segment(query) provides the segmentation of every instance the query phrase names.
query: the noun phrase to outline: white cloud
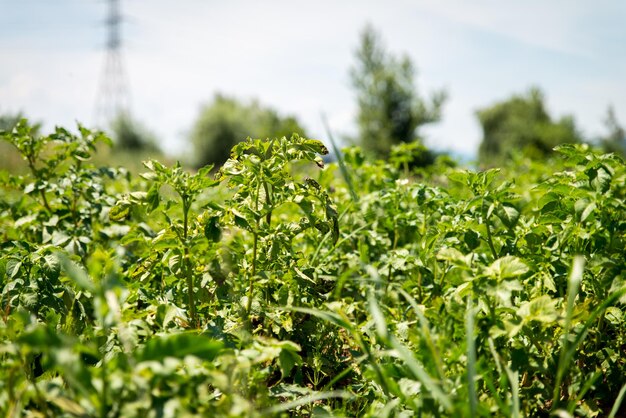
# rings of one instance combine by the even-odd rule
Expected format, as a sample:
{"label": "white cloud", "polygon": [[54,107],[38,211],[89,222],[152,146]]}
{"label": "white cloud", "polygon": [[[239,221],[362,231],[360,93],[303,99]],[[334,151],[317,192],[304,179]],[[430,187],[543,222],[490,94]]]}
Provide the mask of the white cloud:
{"label": "white cloud", "polygon": [[[13,51],[10,57],[11,66],[0,67],[0,111],[13,112],[22,111],[32,119],[45,121],[48,128],[59,124],[74,126],[76,121],[87,123],[91,119],[95,94],[95,85],[92,79],[93,72],[97,70],[98,56],[72,52],[55,52],[35,54],[28,51],[19,52]],[[9,62],[4,57],[0,56],[0,61]]]}
{"label": "white cloud", "polygon": [[533,0],[521,2],[513,1],[482,0],[469,2],[461,0],[447,0],[439,2],[420,2],[421,6],[454,22],[470,26],[476,29],[507,37],[532,46],[548,49],[564,53],[587,55],[588,51],[583,50],[575,41],[579,30],[578,24],[581,18],[587,13],[590,6],[585,2],[569,0],[557,0],[551,1]]}
{"label": "white cloud", "polygon": [[23,73],[19,73],[9,77],[7,83],[0,86],[0,100],[4,101],[6,105],[11,105],[12,103],[22,103],[26,101],[30,98],[36,95],[41,88],[41,82],[31,74]]}

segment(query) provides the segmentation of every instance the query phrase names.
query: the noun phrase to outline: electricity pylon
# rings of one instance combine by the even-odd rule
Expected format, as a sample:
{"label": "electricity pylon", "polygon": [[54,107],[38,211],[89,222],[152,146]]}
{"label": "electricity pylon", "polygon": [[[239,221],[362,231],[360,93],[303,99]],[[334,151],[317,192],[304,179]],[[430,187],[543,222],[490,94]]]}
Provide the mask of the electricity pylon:
{"label": "electricity pylon", "polygon": [[96,99],[95,114],[95,122],[98,126],[103,127],[110,124],[113,119],[123,113],[128,113],[130,104],[129,94],[121,51],[122,41],[121,43],[120,28],[122,20],[119,0],[107,0],[109,5],[108,14],[105,23],[107,27],[107,36],[105,60]]}

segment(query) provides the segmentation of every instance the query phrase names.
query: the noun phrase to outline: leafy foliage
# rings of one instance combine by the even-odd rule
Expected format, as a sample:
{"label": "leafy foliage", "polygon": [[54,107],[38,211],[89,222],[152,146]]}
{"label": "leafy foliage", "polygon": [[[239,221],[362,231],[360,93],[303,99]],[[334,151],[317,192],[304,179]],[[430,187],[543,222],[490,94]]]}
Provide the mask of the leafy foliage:
{"label": "leafy foliage", "polygon": [[442,159],[425,169],[406,166],[412,147],[395,148],[393,161],[368,163],[359,148],[345,149],[341,160],[351,185],[341,179],[336,165],[325,167],[320,156],[328,152],[321,142],[300,137],[246,140],[233,148],[231,157],[213,177],[210,165],[193,173],[154,161],[144,163],[148,171],[135,179],[122,169],[96,168],[89,163],[97,143],[108,139],[79,127],[77,135],[61,128],[42,138],[23,122],[1,138],[19,150],[30,170],[26,175],[1,174],[0,233],[3,238],[0,259],[0,411],[7,416],[264,416],[620,416],[626,385],[625,319],[626,169],[619,156],[595,153],[585,145],[561,145],[555,158],[545,165],[520,156],[499,169],[476,172],[460,169]]}

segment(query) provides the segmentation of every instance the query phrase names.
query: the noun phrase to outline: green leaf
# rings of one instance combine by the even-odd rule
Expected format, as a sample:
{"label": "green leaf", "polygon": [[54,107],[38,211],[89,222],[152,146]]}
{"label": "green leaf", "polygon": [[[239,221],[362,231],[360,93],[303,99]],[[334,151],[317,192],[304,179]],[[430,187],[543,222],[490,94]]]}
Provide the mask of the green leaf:
{"label": "green leaf", "polygon": [[626,384],[623,384],[621,388],[616,399],[608,417],[609,418],[613,418],[617,416],[615,415],[619,412],[621,404],[626,394]]}
{"label": "green leaf", "polygon": [[513,256],[505,256],[494,261],[485,271],[485,275],[498,279],[503,279],[515,277],[526,273],[530,270],[527,265],[517,257]]}
{"label": "green leaf", "polygon": [[444,388],[442,388],[438,381],[434,379],[429,375],[420,362],[415,359],[414,353],[394,337],[390,336],[390,345],[395,351],[396,356],[404,362],[414,377],[422,383],[426,391],[445,408],[446,411],[450,412],[454,408],[450,396]]}
{"label": "green leaf", "polygon": [[96,290],[96,286],[93,282],[89,277],[85,270],[79,266],[65,255],[59,254],[60,259],[62,268],[70,279],[80,288],[84,290],[87,290],[92,292]]}
{"label": "green leaf", "polygon": [[44,271],[47,277],[50,279],[56,280],[59,276],[61,268],[61,264],[58,255],[53,253],[54,254],[49,254],[44,257]]}
{"label": "green leaf", "polygon": [[191,355],[207,361],[212,361],[219,354],[223,347],[223,343],[201,335],[189,333],[179,333],[156,337],[151,339],[137,352],[136,357],[138,362],[149,361],[162,361],[168,357],[182,359],[186,356]]}
{"label": "green leaf", "polygon": [[579,199],[574,206],[576,213],[580,215],[580,221],[583,222],[595,211],[596,207],[596,203],[587,199]]}
{"label": "green leaf", "polygon": [[281,350],[278,359],[278,363],[281,373],[283,379],[289,376],[290,372],[296,364],[301,364],[302,360],[301,356],[296,352],[299,351],[299,346],[293,344],[292,346],[287,345],[281,346]]}
{"label": "green leaf", "polygon": [[448,179],[461,184],[465,185],[469,185],[471,173],[467,170],[459,170],[448,173]]}
{"label": "green leaf", "polygon": [[220,218],[217,216],[209,218],[205,225],[204,230],[204,234],[207,239],[212,242],[216,242],[220,241],[221,237],[221,229],[219,223]]}
{"label": "green leaf", "polygon": [[598,167],[593,169],[590,169],[587,173],[589,177],[591,186],[597,191],[601,193],[605,193],[609,190],[612,176],[608,169],[603,166]]}
{"label": "green leaf", "polygon": [[471,254],[465,255],[458,250],[454,248],[448,247],[444,247],[438,251],[436,256],[438,260],[443,260],[448,261],[457,266],[467,268],[471,266]]}
{"label": "green leaf", "polygon": [[10,279],[14,279],[17,275],[22,265],[22,261],[18,259],[14,258],[10,258],[6,263],[5,271],[8,278]]}
{"label": "green leaf", "polygon": [[33,192],[35,190],[36,184],[34,183],[29,183],[24,189],[24,194],[28,194]]}
{"label": "green leaf", "polygon": [[572,144],[566,143],[568,144],[564,144],[558,145],[553,148],[555,151],[560,153],[571,158],[579,159],[586,151],[583,147],[584,144]]}
{"label": "green leaf", "polygon": [[477,248],[480,244],[480,238],[479,234],[475,231],[470,229],[471,230],[468,230],[464,233],[463,240],[470,250],[473,250]]}
{"label": "green leaf", "polygon": [[298,407],[304,405],[327,399],[337,398],[350,399],[354,397],[349,392],[343,391],[331,391],[329,392],[317,392],[292,401],[282,402],[261,411],[261,416],[272,416],[278,413],[288,411]]}
{"label": "green leaf", "polygon": [[242,214],[238,211],[234,209],[231,209],[232,212],[234,217],[234,223],[240,228],[252,231],[252,228],[249,223]]}
{"label": "green leaf", "polygon": [[624,314],[619,308],[615,307],[608,307],[605,312],[604,316],[606,320],[610,323],[615,326],[619,326],[624,320]]}
{"label": "green leaf", "polygon": [[29,225],[36,221],[38,216],[38,213],[32,213],[32,214],[25,216],[22,217],[15,221],[14,226],[16,229],[26,225]]}
{"label": "green leaf", "polygon": [[48,399],[55,405],[62,410],[74,416],[87,416],[87,410],[81,406],[81,405],[66,397],[56,395]]}
{"label": "green leaf", "polygon": [[374,320],[376,326],[376,330],[378,335],[385,340],[388,338],[388,330],[386,321],[384,316],[380,308],[376,299],[374,292],[370,292],[368,299],[368,307],[371,314]]}
{"label": "green leaf", "polygon": [[55,230],[52,234],[51,240],[51,244],[58,247],[64,247],[71,239],[71,237],[61,230]]}
{"label": "green leaf", "polygon": [[160,203],[159,187],[157,184],[153,184],[148,191],[147,195],[146,196],[146,201],[148,205],[148,211],[151,212],[157,209]]}
{"label": "green leaf", "polygon": [[334,324],[347,330],[352,330],[353,326],[351,322],[344,316],[338,314],[334,312],[324,311],[316,309],[305,308],[299,307],[283,307],[284,310],[290,310],[307,314],[315,316],[321,319]]}
{"label": "green leaf", "polygon": [[178,253],[175,253],[169,257],[168,262],[168,267],[172,274],[176,275],[177,277],[181,273],[183,265],[183,260],[182,255]]}
{"label": "green leaf", "polygon": [[41,351],[47,351],[52,348],[59,346],[61,342],[60,338],[55,333],[50,331],[47,327],[41,325],[21,334],[17,339],[18,343],[24,344]]}
{"label": "green leaf", "polygon": [[518,210],[512,205],[507,203],[504,203],[497,208],[496,214],[505,226],[510,229],[514,227],[518,221],[520,214]]}
{"label": "green leaf", "polygon": [[556,308],[557,301],[547,295],[543,295],[526,302],[524,302],[517,311],[517,315],[522,318],[524,322],[537,321],[539,322],[550,323],[554,322],[559,317]]}
{"label": "green leaf", "polygon": [[115,206],[110,209],[109,214],[109,218],[111,221],[118,222],[122,221],[129,216],[131,207],[131,203],[127,201],[119,201]]}

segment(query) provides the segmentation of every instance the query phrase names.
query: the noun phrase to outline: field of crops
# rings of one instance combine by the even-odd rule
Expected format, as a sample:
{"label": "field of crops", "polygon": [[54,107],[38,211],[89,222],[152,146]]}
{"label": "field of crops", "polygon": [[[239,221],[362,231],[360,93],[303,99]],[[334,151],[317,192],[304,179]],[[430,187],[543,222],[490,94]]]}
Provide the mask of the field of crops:
{"label": "field of crops", "polygon": [[325,164],[321,157],[329,152],[321,142],[300,138],[246,141],[235,147],[228,162],[217,172],[208,167],[195,172],[149,160],[144,174],[134,177],[121,168],[92,166],[89,158],[106,138],[81,128],[76,134],[63,129],[43,138],[34,138],[26,124],[1,137],[15,146],[24,158],[29,174],[0,173],[0,303],[0,415],[10,417],[417,417],[626,416],[626,168],[619,157],[597,154],[584,145],[562,145],[551,161],[538,163],[519,157],[500,169],[468,172],[443,157],[427,168],[411,168],[412,147],[397,148],[388,162],[368,162],[358,148],[347,148],[336,163]]}

